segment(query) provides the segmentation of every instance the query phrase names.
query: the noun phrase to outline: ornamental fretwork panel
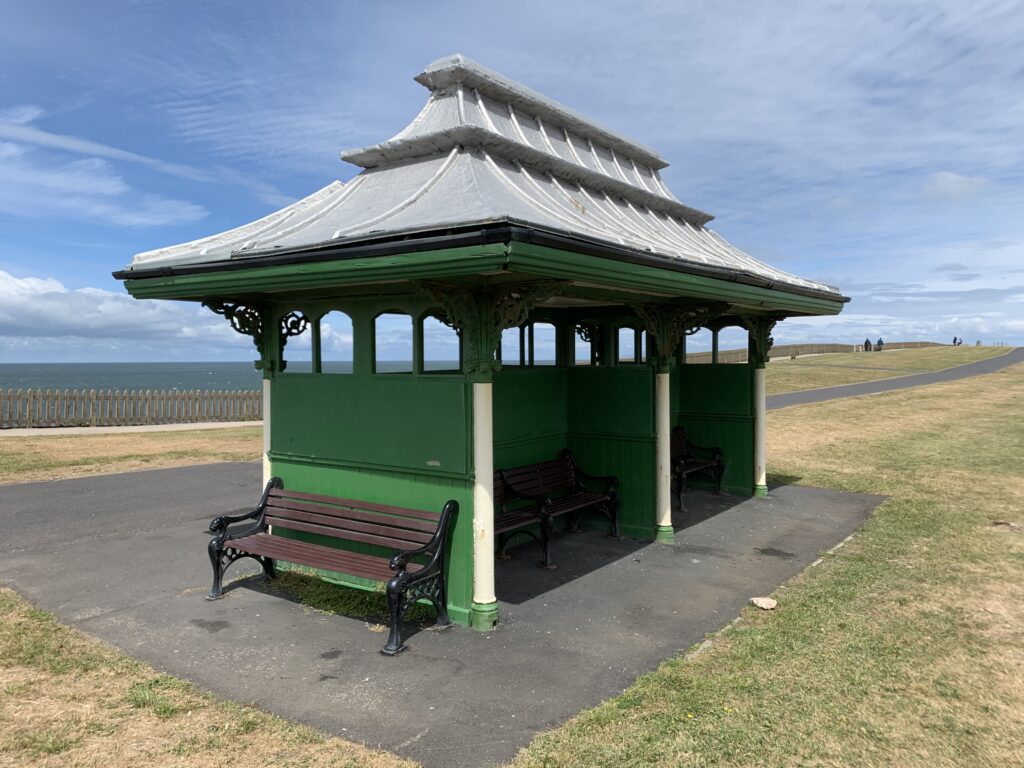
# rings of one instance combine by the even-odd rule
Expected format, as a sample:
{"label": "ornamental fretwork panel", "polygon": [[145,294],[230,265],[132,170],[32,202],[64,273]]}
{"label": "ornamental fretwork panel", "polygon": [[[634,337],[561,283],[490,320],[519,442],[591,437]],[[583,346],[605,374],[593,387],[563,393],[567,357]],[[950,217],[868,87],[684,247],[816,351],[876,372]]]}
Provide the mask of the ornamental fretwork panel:
{"label": "ornamental fretwork panel", "polygon": [[204,301],[203,306],[228,319],[233,329],[237,332],[251,337],[259,355],[256,366],[266,371],[283,371],[287,365],[282,356],[288,338],[300,335],[309,328],[309,319],[301,312],[291,311],[281,316],[276,323],[276,333],[268,333],[271,313],[267,306],[223,301]]}

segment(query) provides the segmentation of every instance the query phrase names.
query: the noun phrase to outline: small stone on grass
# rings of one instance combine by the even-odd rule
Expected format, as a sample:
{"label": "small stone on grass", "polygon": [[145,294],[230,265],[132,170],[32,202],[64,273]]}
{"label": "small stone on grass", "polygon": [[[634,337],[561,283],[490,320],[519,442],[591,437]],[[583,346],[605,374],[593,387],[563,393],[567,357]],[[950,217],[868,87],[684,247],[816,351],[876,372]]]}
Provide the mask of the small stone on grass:
{"label": "small stone on grass", "polygon": [[766,611],[775,609],[777,606],[777,602],[775,599],[768,597],[752,597],[750,601],[754,606]]}

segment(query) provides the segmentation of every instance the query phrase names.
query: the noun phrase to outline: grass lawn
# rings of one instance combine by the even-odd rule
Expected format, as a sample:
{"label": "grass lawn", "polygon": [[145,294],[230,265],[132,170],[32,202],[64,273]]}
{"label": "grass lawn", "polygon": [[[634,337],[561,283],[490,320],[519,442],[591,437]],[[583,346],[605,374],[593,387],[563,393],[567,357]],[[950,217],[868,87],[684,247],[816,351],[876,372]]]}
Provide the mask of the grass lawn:
{"label": "grass lawn", "polygon": [[0,483],[23,482],[56,479],[151,468],[180,466],[223,461],[246,461],[258,459],[262,452],[262,427],[258,424],[251,427],[174,431],[68,435],[47,435],[45,430],[40,429],[37,436],[7,436],[0,432]]}
{"label": "grass lawn", "polygon": [[[859,399],[841,400],[769,412],[769,479],[891,496],[852,540],[774,593],[780,606],[770,613],[747,609],[739,623],[716,634],[702,654],[668,660],[620,695],[535,739],[514,761],[515,768],[547,766],[893,766],[923,768],[1021,765],[1024,740],[1024,432],[1024,364],[982,377],[872,396],[873,419],[864,422]],[[327,737],[247,708],[221,702],[56,623],[8,591],[0,591],[0,765],[313,765],[400,766],[399,758]],[[315,598],[320,609],[354,610],[347,600],[334,607],[329,589]],[[376,611],[371,595],[359,610]]]}
{"label": "grass lawn", "polygon": [[780,608],[770,613],[747,609],[739,625],[716,634],[712,645],[697,657],[670,659],[619,696],[535,740],[515,761],[515,766],[893,766],[926,768],[1024,765],[1024,460],[1024,365],[982,377],[872,397],[873,419],[865,423],[856,398],[769,412],[769,467],[776,480],[892,496],[849,543],[775,593]]}
{"label": "grass lawn", "polygon": [[240,766],[322,766],[384,768],[413,765],[388,754],[327,736],[247,707],[220,701],[187,683],[165,675],[57,623],[50,615],[36,610],[8,589],[0,589],[0,766],[93,766],[105,768],[134,768],[138,766]]}
{"label": "grass lawn", "polygon": [[943,347],[886,350],[880,353],[840,353],[806,356],[793,359],[781,356],[771,360],[766,371],[766,385],[768,394],[774,394],[882,379],[938,370],[979,361],[1007,353],[1011,347]]}

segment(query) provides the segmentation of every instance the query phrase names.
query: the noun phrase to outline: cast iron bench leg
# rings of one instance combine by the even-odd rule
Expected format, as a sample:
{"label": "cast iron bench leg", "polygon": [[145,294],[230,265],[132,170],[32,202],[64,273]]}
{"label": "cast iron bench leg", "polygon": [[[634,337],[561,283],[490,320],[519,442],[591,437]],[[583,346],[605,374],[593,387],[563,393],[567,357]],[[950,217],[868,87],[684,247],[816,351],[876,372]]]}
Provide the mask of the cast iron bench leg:
{"label": "cast iron bench leg", "polygon": [[557,565],[552,562],[550,555],[550,542],[554,527],[553,519],[550,515],[542,514],[540,520],[541,540],[541,544],[543,552],[543,560],[542,567],[551,570],[556,569]]}
{"label": "cast iron bench leg", "polygon": [[406,649],[401,640],[400,626],[403,598],[406,587],[395,578],[388,582],[386,591],[389,616],[389,635],[386,643],[380,653],[390,656],[395,655]]}
{"label": "cast iron bench leg", "polygon": [[211,600],[219,599],[222,595],[223,553],[223,551],[216,538],[210,540],[208,547],[208,552],[213,570],[213,584],[207,598]]}

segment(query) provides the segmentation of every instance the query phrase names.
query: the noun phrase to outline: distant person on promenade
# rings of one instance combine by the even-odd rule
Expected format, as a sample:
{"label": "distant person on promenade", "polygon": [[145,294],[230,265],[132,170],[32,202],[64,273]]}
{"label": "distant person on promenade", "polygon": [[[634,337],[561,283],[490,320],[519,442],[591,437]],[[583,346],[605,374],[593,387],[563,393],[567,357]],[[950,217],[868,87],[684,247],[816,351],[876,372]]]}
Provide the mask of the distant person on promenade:
{"label": "distant person on promenade", "polygon": [[880,337],[877,341],[875,347],[876,351],[882,351],[884,342],[882,338]]}
{"label": "distant person on promenade", "polygon": [[956,336],[954,336],[953,339],[952,344],[953,346],[957,346],[958,345],[958,341]]}
{"label": "distant person on promenade", "polygon": [[865,340],[864,345],[864,350],[867,351],[872,351],[872,343],[870,339],[869,338]]}

